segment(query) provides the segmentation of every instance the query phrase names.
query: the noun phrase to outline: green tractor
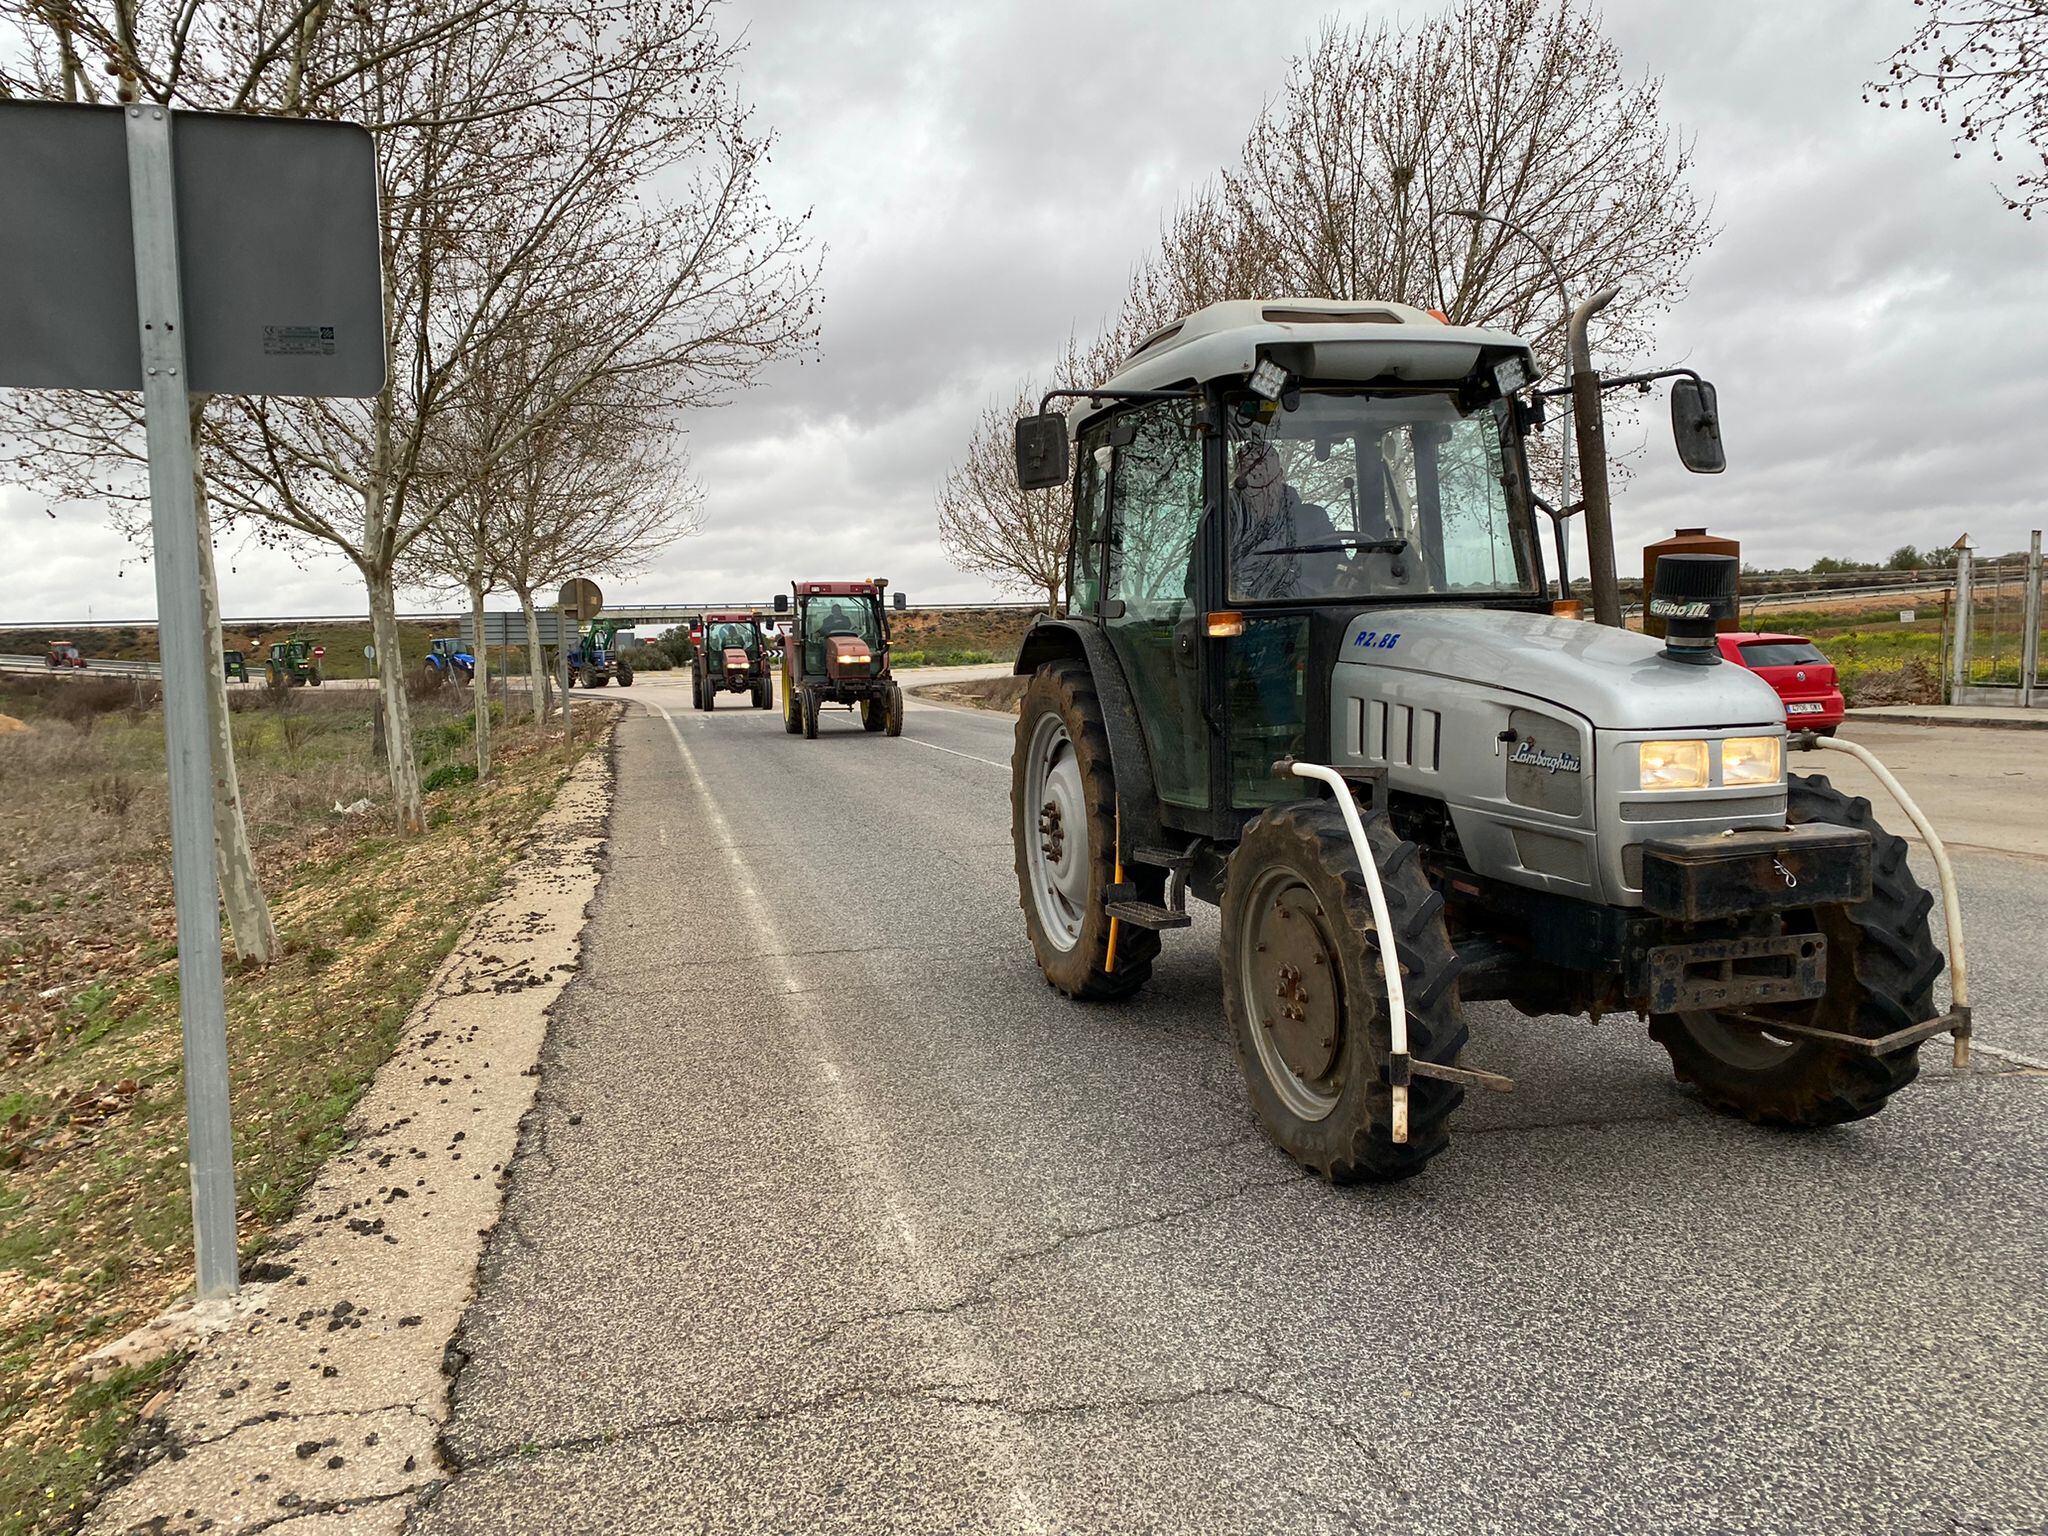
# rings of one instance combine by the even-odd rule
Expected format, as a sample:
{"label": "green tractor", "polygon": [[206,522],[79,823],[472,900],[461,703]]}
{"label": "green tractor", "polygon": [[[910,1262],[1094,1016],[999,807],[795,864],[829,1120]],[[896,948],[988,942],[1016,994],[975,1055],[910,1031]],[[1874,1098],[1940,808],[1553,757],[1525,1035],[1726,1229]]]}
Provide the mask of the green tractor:
{"label": "green tractor", "polygon": [[320,664],[324,654],[324,646],[313,644],[301,636],[296,635],[284,641],[271,643],[267,648],[266,661],[269,687],[274,690],[304,686],[320,687],[324,679]]}

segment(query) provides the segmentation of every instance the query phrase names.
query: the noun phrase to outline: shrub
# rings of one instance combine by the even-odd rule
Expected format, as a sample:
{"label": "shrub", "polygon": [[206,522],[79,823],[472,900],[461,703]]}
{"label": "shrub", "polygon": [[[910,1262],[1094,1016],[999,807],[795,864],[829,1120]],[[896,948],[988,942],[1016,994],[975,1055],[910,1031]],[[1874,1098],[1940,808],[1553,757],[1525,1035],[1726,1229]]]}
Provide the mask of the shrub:
{"label": "shrub", "polygon": [[447,763],[436,768],[425,777],[422,788],[428,793],[457,785],[475,782],[477,775],[475,765],[468,763]]}

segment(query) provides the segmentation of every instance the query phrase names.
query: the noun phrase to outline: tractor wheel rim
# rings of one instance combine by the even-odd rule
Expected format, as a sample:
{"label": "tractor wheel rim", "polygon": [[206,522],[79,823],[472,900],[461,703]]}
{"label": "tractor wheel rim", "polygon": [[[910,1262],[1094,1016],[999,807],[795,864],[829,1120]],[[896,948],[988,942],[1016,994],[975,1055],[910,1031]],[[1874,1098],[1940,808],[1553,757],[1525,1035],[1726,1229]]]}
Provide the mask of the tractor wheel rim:
{"label": "tractor wheel rim", "polygon": [[1019,831],[1026,839],[1030,883],[1036,911],[1048,939],[1060,950],[1070,950],[1078,943],[1085,920],[1090,871],[1087,820],[1082,780],[1073,744],[1063,721],[1056,714],[1042,716],[1033,734],[1029,756],[1024,812],[1030,822]]}
{"label": "tractor wheel rim", "polygon": [[1340,979],[1339,952],[1319,901],[1292,870],[1277,867],[1264,873],[1254,885],[1239,926],[1235,960],[1244,1011],[1262,1071],[1285,1107],[1302,1120],[1321,1121],[1335,1110],[1343,1087],[1337,1071],[1344,1054],[1346,1015]]}
{"label": "tractor wheel rim", "polygon": [[1773,1070],[1783,1065],[1804,1048],[1798,1040],[1770,1033],[1766,1028],[1752,1027],[1724,1019],[1713,1011],[1692,1011],[1679,1016],[1700,1045],[1727,1065],[1746,1071],[1760,1072]]}

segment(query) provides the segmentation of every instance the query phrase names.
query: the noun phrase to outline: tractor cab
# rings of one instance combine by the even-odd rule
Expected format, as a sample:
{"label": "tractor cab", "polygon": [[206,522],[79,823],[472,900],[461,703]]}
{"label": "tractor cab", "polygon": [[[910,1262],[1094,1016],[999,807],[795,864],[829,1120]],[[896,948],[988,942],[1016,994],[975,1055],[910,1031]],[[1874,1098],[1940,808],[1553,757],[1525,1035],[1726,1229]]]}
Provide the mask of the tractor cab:
{"label": "tractor cab", "polygon": [[[890,673],[890,633],[886,578],[866,580],[794,582],[790,593],[776,595],[775,611],[791,617],[783,655],[785,730],[815,739],[821,708],[838,704],[859,715],[864,731],[901,735],[902,692]],[[898,591],[893,600],[897,612],[907,608],[906,596]]]}
{"label": "tractor cab", "polygon": [[714,709],[718,693],[746,694],[755,709],[772,708],[774,695],[768,643],[761,614],[751,610],[707,613],[690,627],[693,646],[693,704],[700,709]]}
{"label": "tractor cab", "polygon": [[[1052,391],[1074,403],[1018,422],[1018,485],[1071,495],[1067,615],[1035,620],[1015,665],[1026,678],[1013,754],[1013,842],[1027,933],[1047,981],[1075,998],[1124,997],[1144,984],[1164,932],[1187,926],[1189,894],[1221,907],[1223,994],[1255,1110],[1277,1145],[1334,1180],[1405,1177],[1437,1153],[1464,1087],[1509,1087],[1502,1075],[1459,1066],[1464,1002],[1499,998],[1533,1015],[1637,1012],[1710,1104],[1754,1120],[1813,1126],[1872,1113],[1913,1076],[1916,1044],[1942,1030],[1968,1034],[1967,1001],[1936,1017],[1926,899],[1863,803],[1784,772],[1787,732],[1776,694],[1747,669],[1717,664],[1712,624],[1733,609],[1737,571],[1728,556],[1664,556],[1649,597],[1666,639],[1624,631],[1587,491],[1598,625],[1552,610],[1527,451],[1549,399],[1524,341],[1400,304],[1297,299],[1215,303],[1147,337],[1103,388]],[[1578,441],[1598,443],[1601,389],[1670,377],[1674,437],[1689,469],[1723,467],[1712,387],[1683,368],[1607,381],[1575,361]],[[1902,917],[1912,962],[1896,972],[1871,967],[1859,934]],[[1573,317],[1573,358],[1586,354],[1587,301]]]}

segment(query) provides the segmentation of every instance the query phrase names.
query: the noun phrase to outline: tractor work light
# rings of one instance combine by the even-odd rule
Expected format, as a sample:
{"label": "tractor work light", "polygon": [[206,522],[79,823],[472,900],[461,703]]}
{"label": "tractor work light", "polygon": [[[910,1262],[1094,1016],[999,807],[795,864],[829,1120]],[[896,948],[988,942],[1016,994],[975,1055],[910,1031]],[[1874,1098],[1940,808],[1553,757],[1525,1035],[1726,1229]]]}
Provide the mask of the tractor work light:
{"label": "tractor work light", "polygon": [[1267,400],[1278,400],[1286,388],[1287,372],[1269,359],[1260,362],[1250,376],[1248,383],[1251,391]]}
{"label": "tractor work light", "polygon": [[1691,790],[1707,788],[1708,782],[1708,748],[1704,739],[1647,741],[1639,744],[1639,788],[1645,790]]}
{"label": "tractor work light", "polygon": [[1782,747],[1780,737],[1727,738],[1722,744],[1722,783],[1727,786],[1775,785],[1782,777]]}
{"label": "tractor work light", "polygon": [[1207,614],[1205,622],[1205,632],[1209,638],[1233,638],[1244,635],[1246,625],[1244,615],[1235,611],[1217,611]]}
{"label": "tractor work light", "polygon": [[1512,354],[1496,364],[1493,371],[1496,384],[1502,397],[1510,396],[1533,381],[1533,374],[1527,359],[1522,354]]}

